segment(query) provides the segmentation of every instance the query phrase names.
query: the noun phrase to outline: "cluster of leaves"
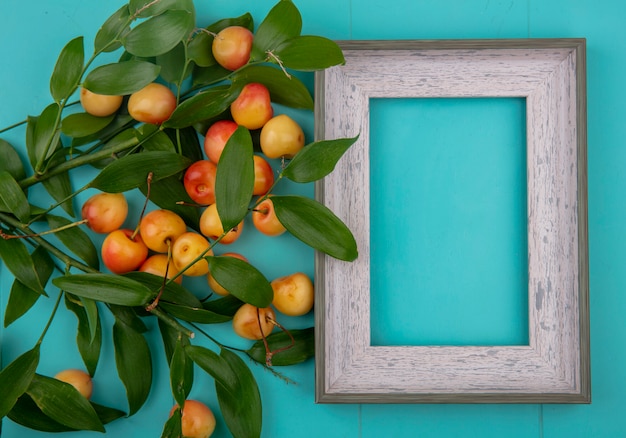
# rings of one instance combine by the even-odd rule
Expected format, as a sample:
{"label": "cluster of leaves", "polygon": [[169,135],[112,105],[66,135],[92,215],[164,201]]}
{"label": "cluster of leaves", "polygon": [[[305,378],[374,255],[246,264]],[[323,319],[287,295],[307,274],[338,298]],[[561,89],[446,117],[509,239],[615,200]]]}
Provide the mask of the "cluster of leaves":
{"label": "cluster of leaves", "polygon": [[[24,167],[16,148],[0,138],[0,259],[15,278],[5,313],[5,327],[26,314],[40,297],[57,298],[50,322],[62,304],[78,318],[77,346],[88,371],[93,375],[99,362],[104,330],[101,312],[110,312],[114,318],[112,334],[117,372],[126,389],[128,410],[102,406],[84,399],[69,385],[37,373],[40,351],[49,323],[34,347],[19,356],[0,371],[0,415],[32,429],[53,432],[80,430],[103,431],[106,423],[137,412],[147,400],[152,382],[152,366],[144,319],[156,317],[170,367],[172,393],[178,405],[183,405],[192,388],[194,363],[213,377],[222,415],[231,433],[238,438],[261,435],[261,399],[255,379],[240,355],[214,340],[217,351],[191,343],[192,327],[205,333],[198,325],[228,322],[243,302],[266,308],[272,301],[272,290],[267,279],[253,266],[231,258],[205,257],[215,278],[233,292],[230,296],[203,302],[183,286],[140,272],[116,275],[101,271],[97,250],[89,235],[74,221],[76,195],[89,187],[114,194],[139,189],[157,206],[177,212],[192,230],[198,228],[198,209],[188,207],[190,201],[182,183],[182,173],[193,162],[203,158],[198,136],[213,122],[227,116],[229,107],[246,83],[261,82],[269,88],[273,102],[292,108],[313,110],[313,100],[306,86],[288,71],[315,71],[345,62],[339,46],[324,37],[301,35],[302,19],[291,0],[280,0],[256,29],[251,62],[234,72],[223,69],[212,57],[211,46],[215,32],[234,24],[255,30],[251,14],[225,19],[198,30],[193,0],[131,0],[106,20],[95,36],[93,56],[86,60],[83,37],[74,38],[63,48],[50,79],[51,102],[39,115],[27,117],[25,145],[29,163]],[[357,247],[351,232],[331,211],[313,199],[299,196],[274,196],[277,215],[289,232],[306,244],[333,257],[349,261],[357,257]],[[216,177],[216,203],[226,233],[238,224],[253,208],[251,169],[255,147],[254,133],[240,127],[225,146]],[[176,91],[178,106],[169,119],[159,126],[136,123],[124,110],[104,118],[70,110],[77,90],[81,86],[99,94],[128,95],[155,81],[167,83]],[[277,178],[306,184],[326,176],[355,139],[314,141],[283,166]],[[290,365],[302,362],[313,355],[313,330],[309,328],[274,334],[243,352],[250,358],[265,365],[267,349],[281,351],[273,356],[273,365]],[[32,204],[27,189],[40,184],[57,203],[48,209]],[[96,177],[79,189],[72,188],[72,169],[93,168]],[[164,426],[163,437],[180,436],[182,414],[178,408]],[[94,66],[99,54],[121,51],[118,62]],[[63,244],[53,244],[46,232],[33,232],[36,222]],[[145,309],[162,292],[158,307]]]}

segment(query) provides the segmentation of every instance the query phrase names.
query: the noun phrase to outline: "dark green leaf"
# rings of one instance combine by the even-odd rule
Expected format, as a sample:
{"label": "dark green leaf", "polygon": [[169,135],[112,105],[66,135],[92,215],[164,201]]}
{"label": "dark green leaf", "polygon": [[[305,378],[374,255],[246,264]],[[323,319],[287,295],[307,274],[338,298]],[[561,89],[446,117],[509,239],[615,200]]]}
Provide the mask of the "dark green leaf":
{"label": "dark green leaf", "polygon": [[239,89],[218,87],[210,90],[201,92],[181,103],[175,110],[168,120],[164,122],[163,126],[170,128],[185,128],[203,120],[215,117],[229,109],[231,103],[235,100],[239,93]]}
{"label": "dark green leaf", "polygon": [[7,327],[26,313],[34,305],[41,295],[26,286],[18,280],[15,280],[12,285],[8,301],[5,309],[4,322],[4,327]]}
{"label": "dark green leaf", "polygon": [[95,188],[108,193],[121,193],[141,186],[146,183],[149,174],[152,173],[152,181],[156,181],[176,174],[187,168],[192,163],[189,159],[176,153],[157,151],[146,151],[142,153],[127,155],[113,162],[103,169],[89,185],[90,187]]}
{"label": "dark green leaf", "polygon": [[165,133],[167,134],[175,145],[176,149],[180,151],[185,156],[195,162],[204,158],[203,153],[203,149],[200,143],[197,131],[192,127],[187,127],[180,129],[165,129]]}
{"label": "dark green leaf", "polygon": [[43,413],[58,422],[68,427],[80,430],[89,430],[105,432],[104,426],[97,415],[93,407],[86,398],[79,393],[72,385],[53,378],[42,376],[36,374],[33,378],[27,392]]}
{"label": "dark green leaf", "polygon": [[112,408],[101,405],[91,402],[92,405],[98,416],[103,424],[107,424],[115,420],[126,416],[126,413],[117,409]]}
{"label": "dark green leaf", "polygon": [[264,84],[269,90],[272,102],[287,106],[292,108],[314,110],[314,104],[312,96],[306,86],[296,77],[292,75],[289,78],[281,69],[272,66],[256,65],[249,65],[237,71],[233,76],[233,82],[242,86],[248,83],[255,82]]}
{"label": "dark green leaf", "polygon": [[95,38],[94,47],[96,53],[101,51],[108,52],[113,51],[121,47],[121,42],[120,38],[123,33],[129,31],[130,16],[128,8],[128,5],[125,4],[113,14],[109,17],[98,31]]}
{"label": "dark green leaf", "polygon": [[58,140],[59,132],[57,124],[57,119],[60,114],[60,108],[58,104],[54,103],[46,107],[41,114],[36,120],[34,127],[33,138],[33,149],[28,151],[32,165],[36,166],[40,159],[46,160],[54,153],[56,144]]}
{"label": "dark green leaf", "polygon": [[172,359],[180,333],[177,329],[174,328],[169,324],[165,322],[160,318],[158,318],[158,326],[160,334],[162,339],[167,362],[170,363]]}
{"label": "dark green leaf", "polygon": [[[65,212],[72,217],[74,216],[73,199],[71,196],[73,191],[68,171],[49,178],[43,181],[44,189],[58,202],[62,202],[61,205]],[[53,167],[65,162],[66,158],[64,151],[60,148],[52,157],[49,162],[49,166]]]}
{"label": "dark green leaf", "polygon": [[198,32],[191,40],[188,45],[187,52],[187,56],[197,65],[201,67],[207,67],[217,64],[212,54],[212,46],[213,36],[205,32]]}
{"label": "dark green leaf", "polygon": [[210,375],[226,390],[230,392],[233,397],[237,397],[238,387],[238,376],[224,359],[219,355],[213,351],[201,346],[187,345],[185,349],[186,354],[201,368]]}
{"label": "dark green leaf", "polygon": [[182,421],[181,412],[180,408],[176,408],[164,425],[164,429],[162,433],[161,438],[183,438],[181,433],[182,429]]}
{"label": "dark green leaf", "polygon": [[218,314],[228,316],[232,318],[236,312],[241,306],[244,302],[234,296],[229,294],[229,295],[214,300],[206,301],[202,304],[205,309]]}
{"label": "dark green leaf", "polygon": [[95,93],[109,95],[128,95],[140,90],[153,81],[158,77],[160,71],[160,67],[150,62],[133,60],[109,64],[98,67],[91,71],[84,80],[83,87]]}
{"label": "dark green leaf", "polygon": [[165,53],[156,57],[156,62],[161,68],[161,77],[167,82],[176,84],[180,84],[192,71],[191,65],[187,63],[184,44],[181,42],[172,49]]}
{"label": "dark green leaf", "polygon": [[173,394],[176,402],[179,406],[183,406],[192,388],[194,376],[194,365],[192,360],[188,358],[183,347],[190,345],[187,337],[180,335],[179,336],[170,364],[170,381]]}
{"label": "dark green leaf", "polygon": [[266,51],[274,51],[284,42],[300,35],[302,27],[302,21],[301,14],[291,0],[281,0],[270,10],[266,17],[259,26],[255,34],[252,56],[254,60],[259,61],[266,60]]}
{"label": "dark green leaf", "polygon": [[244,27],[253,32],[254,28],[253,18],[250,13],[246,13],[240,16],[232,18],[227,18],[221,19],[217,21],[206,27],[207,30],[212,33],[217,33],[223,29],[227,27],[234,26],[239,26]]}
{"label": "dark green leaf", "polygon": [[271,304],[273,297],[273,290],[268,280],[264,277],[262,273],[249,263],[234,257],[223,257],[215,256],[207,258],[209,265],[209,270],[216,281],[234,296],[245,302],[261,308],[267,307]]}
{"label": "dark green leaf", "polygon": [[138,315],[134,308],[126,306],[120,305],[108,305],[109,309],[114,316],[117,321],[119,321],[133,330],[139,333],[144,333],[148,331],[147,327],[143,321]]}
{"label": "dark green leaf", "polygon": [[140,135],[136,129],[130,127],[116,134],[109,140],[105,143],[101,150],[113,151],[114,150],[120,150],[120,148],[129,148],[121,152],[115,153],[111,152],[111,157],[103,159],[91,164],[96,168],[101,169],[114,162],[120,157],[127,155],[127,152],[137,145],[139,141],[138,138]]}
{"label": "dark green leaf", "polygon": [[53,284],[59,288],[73,294],[95,300],[123,306],[145,306],[153,297],[153,292],[143,284],[128,278],[122,276],[109,274],[77,274],[58,277],[52,280]]}
{"label": "dark green leaf", "polygon": [[[202,303],[190,292],[183,286],[172,281],[167,283],[160,300],[164,301],[190,307],[202,307]],[[130,272],[123,275],[126,277],[132,279],[143,284],[156,293],[156,292],[160,290],[163,284],[163,278],[155,275],[143,272]]]}
{"label": "dark green leaf", "polygon": [[124,41],[124,45],[127,51],[135,56],[144,57],[151,57],[161,55],[169,51],[190,34],[194,25],[194,15],[188,11],[182,10],[168,10],[159,15],[142,22],[125,35]]}
{"label": "dark green leaf", "polygon": [[351,261],[357,258],[358,254],[356,242],[350,230],[333,212],[315,200],[300,196],[273,196],[272,200],[278,220],[283,224],[287,230],[297,238],[311,247],[340,260]]}
{"label": "dark green leaf", "polygon": [[192,74],[193,84],[194,87],[201,87],[218,83],[226,79],[230,76],[232,72],[224,68],[218,64],[215,65],[204,67],[195,66]]}
{"label": "dark green leaf", "polygon": [[133,17],[144,18],[161,14],[171,9],[184,9],[191,13],[194,13],[193,2],[189,0],[184,1],[178,0],[161,0],[156,2],[152,0],[130,0],[128,7]]}
{"label": "dark green leaf", "polygon": [[[187,225],[195,230],[199,230],[199,220],[200,214],[199,209],[193,206],[193,202],[186,191],[182,181],[178,176],[174,175],[157,181],[152,181],[150,195],[149,199],[158,206],[164,209],[170,210],[181,216]],[[143,184],[140,189],[143,193],[147,195],[147,185]],[[179,200],[184,204],[178,204]]]}
{"label": "dark green leaf", "polygon": [[120,133],[125,132],[123,128],[129,128],[137,122],[132,117],[127,114],[117,112],[114,116],[112,121],[100,131],[88,135],[83,137],[73,137],[71,141],[71,146],[76,147],[91,143],[96,141],[102,144],[105,144]]}
{"label": "dark green leaf", "polygon": [[3,395],[0,398],[0,418],[4,417],[13,407],[17,400],[28,388],[35,374],[36,369],[38,365],[40,356],[40,348],[38,343],[34,348],[24,353],[10,363],[5,368],[0,371],[0,393]]}
{"label": "dark green leaf", "polygon": [[17,401],[13,408],[7,415],[9,419],[16,423],[33,430],[55,433],[64,432],[75,431],[76,429],[63,425],[44,414],[28,394],[23,394]]}
{"label": "dark green leaf", "polygon": [[[91,321],[85,306],[82,300],[72,294],[66,293],[65,298],[66,307],[76,315],[78,321],[77,330],[76,343],[84,363],[90,375],[94,376],[100,356],[102,343],[102,330],[100,320],[96,313],[96,321]],[[89,300],[84,299],[85,303]]]}
{"label": "dark green leaf", "polygon": [[0,258],[4,263],[5,266],[13,275],[17,279],[23,284],[41,295],[45,294],[44,288],[35,267],[34,262],[24,243],[21,239],[8,239],[0,238]]}
{"label": "dark green leaf", "polygon": [[115,115],[111,115],[106,117],[98,117],[84,112],[71,114],[64,118],[62,122],[61,129],[64,134],[70,137],[85,137],[99,132],[111,123],[115,117]]}
{"label": "dark green leaf", "polygon": [[[297,364],[305,361],[314,356],[315,350],[315,343],[314,328],[310,328],[290,331],[293,341],[289,335],[283,331],[272,334],[266,338],[270,351],[275,352],[270,359],[273,366],[287,366]],[[251,358],[260,363],[266,364],[266,349],[263,340],[256,342],[247,352]]]}
{"label": "dark green leaf", "polygon": [[254,174],[253,147],[249,130],[241,126],[234,131],[228,140],[221,154],[217,168],[215,186],[215,195],[217,208],[224,230],[229,230],[237,226],[247,214],[249,205],[253,195],[255,172]]}
{"label": "dark green leaf", "polygon": [[113,338],[115,350],[115,357],[118,374],[126,389],[127,397],[129,408],[129,415],[135,414],[145,402],[149,394],[152,381],[152,365],[149,346],[142,334],[138,333],[134,330],[117,319],[113,327]]}
{"label": "dark green leaf", "polygon": [[202,307],[192,307],[173,304],[161,301],[159,305],[161,307],[173,316],[184,321],[208,324],[212,324],[223,323],[231,320],[231,317],[223,315],[207,310]]}
{"label": "dark green leaf", "polygon": [[245,438],[260,437],[262,425],[262,407],[260,395],[258,387],[253,375],[241,358],[234,353],[223,348],[219,356],[228,364],[232,371],[237,377],[237,393],[233,394],[228,388],[222,385],[220,381],[216,380],[216,390],[221,412],[228,427],[234,438]]}
{"label": "dark green leaf", "polygon": [[358,136],[353,138],[347,138],[332,140],[327,140],[315,142],[300,150],[288,164],[282,172],[283,176],[299,183],[306,183],[319,180],[331,173],[339,160],[343,155],[358,138]]}
{"label": "dark green leaf", "polygon": [[30,206],[27,197],[17,182],[8,171],[0,170],[0,203],[3,209],[7,208],[9,212],[16,216],[22,223],[28,222],[30,215]]}
{"label": "dark green leaf", "polygon": [[[80,228],[76,226],[72,226],[61,231],[57,231],[55,234],[64,245],[94,269],[99,269],[99,264],[98,251],[89,236]],[[64,217],[47,214],[46,216],[50,229],[57,229],[73,223]]]}
{"label": "dark green leaf", "polygon": [[311,71],[322,70],[333,66],[346,64],[341,48],[333,41],[324,37],[307,35],[298,37],[288,41],[277,50],[275,54],[286,68],[303,71]]}
{"label": "dark green leaf", "polygon": [[148,151],[162,151],[174,153],[176,150],[173,143],[168,135],[160,129],[157,125],[151,124],[144,124],[138,128],[139,138],[143,148]]}
{"label": "dark green leaf", "polygon": [[18,181],[26,177],[25,170],[19,154],[15,148],[8,142],[0,138],[0,171],[7,171]]}
{"label": "dark green leaf", "polygon": [[69,42],[62,50],[57,60],[50,82],[50,89],[53,99],[57,102],[68,99],[75,90],[79,83],[83,71],[84,55],[84,50],[83,37],[77,37]]}

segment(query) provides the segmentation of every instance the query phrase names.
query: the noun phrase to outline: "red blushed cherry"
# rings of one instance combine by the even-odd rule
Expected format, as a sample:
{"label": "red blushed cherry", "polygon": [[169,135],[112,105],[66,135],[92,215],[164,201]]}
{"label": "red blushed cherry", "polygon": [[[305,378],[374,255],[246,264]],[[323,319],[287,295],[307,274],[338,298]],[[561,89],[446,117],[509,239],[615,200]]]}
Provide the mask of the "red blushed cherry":
{"label": "red blushed cherry", "polygon": [[103,242],[101,250],[102,259],[105,266],[114,274],[121,274],[137,270],[147,258],[148,254],[148,249],[138,232],[133,238],[133,231],[128,229],[118,229],[108,234]]}
{"label": "red blushed cherry", "polygon": [[186,192],[194,202],[203,205],[209,205],[215,203],[215,181],[217,168],[216,164],[208,160],[199,160],[188,167],[185,173],[183,181]]}
{"label": "red blushed cherry", "polygon": [[269,162],[259,155],[254,155],[254,171],[255,177],[254,182],[253,195],[265,195],[270,189],[274,183],[274,175],[273,170]]}
{"label": "red blushed cherry", "polygon": [[206,133],[204,141],[204,151],[209,160],[215,163],[218,163],[222,152],[227,142],[238,126],[234,121],[228,120],[220,120],[210,126]]}

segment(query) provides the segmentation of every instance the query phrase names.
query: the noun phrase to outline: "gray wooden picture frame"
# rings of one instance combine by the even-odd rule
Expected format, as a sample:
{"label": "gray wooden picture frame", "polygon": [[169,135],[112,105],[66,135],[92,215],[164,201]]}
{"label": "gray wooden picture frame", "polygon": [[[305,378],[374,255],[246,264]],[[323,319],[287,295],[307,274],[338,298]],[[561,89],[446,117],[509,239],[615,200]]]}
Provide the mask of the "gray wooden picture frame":
{"label": "gray wooden picture frame", "polygon": [[[316,184],[316,196],[351,228],[359,246],[359,258],[350,264],[317,253],[316,258],[316,403],[591,403],[589,340],[586,124],[586,43],[584,39],[514,39],[510,40],[374,41],[340,41],[347,63],[316,73],[316,139],[361,136],[339,163],[333,173]],[[370,336],[369,193],[369,98],[485,97],[521,97],[526,99],[527,129],[528,296],[529,346],[371,346]]]}

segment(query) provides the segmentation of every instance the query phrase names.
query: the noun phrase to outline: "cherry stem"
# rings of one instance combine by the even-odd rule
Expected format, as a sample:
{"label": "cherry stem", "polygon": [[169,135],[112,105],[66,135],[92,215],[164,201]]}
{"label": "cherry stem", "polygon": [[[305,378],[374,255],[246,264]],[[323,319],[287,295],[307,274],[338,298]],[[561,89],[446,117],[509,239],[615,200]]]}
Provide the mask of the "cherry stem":
{"label": "cherry stem", "polygon": [[149,172],[146,180],[147,186],[145,201],[139,217],[138,223],[136,228],[131,236],[131,240],[135,241],[134,240],[136,236],[139,232],[140,226],[141,221],[144,215],[150,198],[151,190],[151,185],[153,177],[153,172]]}
{"label": "cherry stem", "polygon": [[75,222],[53,229],[48,230],[38,233],[29,234],[17,235],[8,234],[0,230],[0,237],[6,240],[18,238],[40,237],[48,234],[52,234],[84,224],[85,224],[89,221],[86,219],[79,221]]}
{"label": "cherry stem", "polygon": [[266,51],[266,52],[269,58],[274,61],[279,65],[281,69],[287,77],[287,78],[291,79],[291,75],[287,72],[283,64],[282,60],[281,60],[270,50]]}
{"label": "cherry stem", "polygon": [[172,258],[172,249],[171,240],[168,238],[166,242],[168,247],[167,261],[164,275],[162,284],[160,289],[156,297],[151,304],[146,307],[146,310],[150,312],[157,306],[162,295],[166,287],[169,282],[168,273],[170,265]]}

